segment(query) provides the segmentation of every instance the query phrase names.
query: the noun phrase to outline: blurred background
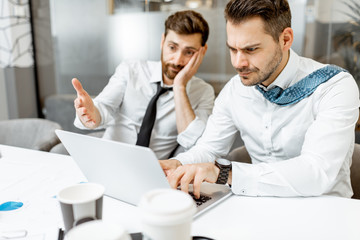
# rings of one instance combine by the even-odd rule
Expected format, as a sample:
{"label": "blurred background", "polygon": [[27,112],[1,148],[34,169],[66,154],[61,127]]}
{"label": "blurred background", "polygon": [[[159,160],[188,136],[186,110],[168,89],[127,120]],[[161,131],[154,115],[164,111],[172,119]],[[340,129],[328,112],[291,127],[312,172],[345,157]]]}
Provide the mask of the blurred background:
{"label": "blurred background", "polygon": [[[90,95],[97,95],[107,83],[119,63],[124,60],[133,59],[160,60],[160,41],[164,28],[164,21],[172,13],[179,10],[192,9],[200,12],[209,23],[210,31],[207,54],[198,72],[197,76],[212,84],[217,94],[231,77],[236,74],[231,64],[226,42],[225,20],[222,13],[228,0],[30,0],[2,0],[0,6],[0,120],[8,119],[38,117],[56,121],[66,130],[78,131],[71,126],[75,115],[73,108],[74,92],[71,83],[71,78],[78,77]],[[321,62],[337,64],[352,73],[358,83],[360,83],[360,0],[289,0],[292,13],[292,25],[295,35],[293,50],[300,55],[312,58]]]}

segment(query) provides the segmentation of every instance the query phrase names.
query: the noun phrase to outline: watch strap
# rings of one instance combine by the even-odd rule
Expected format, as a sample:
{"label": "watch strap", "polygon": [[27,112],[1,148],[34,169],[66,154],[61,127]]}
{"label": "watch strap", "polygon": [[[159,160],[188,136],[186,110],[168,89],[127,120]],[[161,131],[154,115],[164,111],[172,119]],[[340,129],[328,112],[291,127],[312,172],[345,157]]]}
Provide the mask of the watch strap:
{"label": "watch strap", "polygon": [[228,181],[229,173],[231,169],[231,163],[229,166],[225,166],[220,164],[216,161],[215,160],[215,164],[219,169],[220,170],[219,173],[216,183],[219,184],[226,184]]}

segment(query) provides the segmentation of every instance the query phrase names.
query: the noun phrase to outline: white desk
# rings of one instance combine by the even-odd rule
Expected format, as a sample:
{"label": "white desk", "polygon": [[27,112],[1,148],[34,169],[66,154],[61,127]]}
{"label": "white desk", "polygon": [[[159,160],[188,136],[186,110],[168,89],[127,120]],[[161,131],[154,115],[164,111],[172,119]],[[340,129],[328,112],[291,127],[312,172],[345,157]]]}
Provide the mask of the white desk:
{"label": "white desk", "polygon": [[[260,239],[300,239],[324,239],[328,240],[333,239],[360,240],[360,201],[356,200],[333,197],[293,198],[257,198],[237,196],[232,196],[221,204],[195,219],[192,226],[192,234],[211,237],[217,239],[249,239],[253,240]],[[17,229],[27,229],[33,237],[27,239],[38,239],[35,234],[47,229],[56,229],[53,231],[48,230],[46,239],[55,239],[51,232],[56,232],[57,227],[62,225],[61,212],[57,201],[54,197],[61,188],[85,180],[81,172],[73,161],[71,157],[67,156],[0,145],[1,156],[0,161],[0,204],[7,201],[22,201],[25,205],[16,211],[0,212],[0,230]],[[130,232],[141,232],[141,225],[139,221],[139,213],[138,208],[105,196],[103,220],[117,223],[123,225]]]}

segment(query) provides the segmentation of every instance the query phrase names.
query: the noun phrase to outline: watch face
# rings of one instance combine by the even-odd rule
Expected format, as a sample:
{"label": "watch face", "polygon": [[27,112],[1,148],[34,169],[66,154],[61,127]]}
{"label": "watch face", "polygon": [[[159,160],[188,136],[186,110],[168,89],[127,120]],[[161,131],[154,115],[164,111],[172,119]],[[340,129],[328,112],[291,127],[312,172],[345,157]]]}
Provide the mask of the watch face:
{"label": "watch face", "polygon": [[216,160],[219,164],[224,165],[226,166],[231,164],[232,163],[228,160],[223,158],[220,158]]}

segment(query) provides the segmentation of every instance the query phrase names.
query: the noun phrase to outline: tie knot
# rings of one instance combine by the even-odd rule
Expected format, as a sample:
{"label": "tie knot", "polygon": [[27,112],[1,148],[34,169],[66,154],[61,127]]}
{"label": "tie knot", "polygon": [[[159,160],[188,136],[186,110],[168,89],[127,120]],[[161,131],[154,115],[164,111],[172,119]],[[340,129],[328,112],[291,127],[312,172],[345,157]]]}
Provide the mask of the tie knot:
{"label": "tie knot", "polygon": [[157,95],[160,95],[168,91],[172,91],[173,88],[171,87],[166,87],[168,88],[162,87],[161,87],[160,83],[158,83],[157,92],[156,96]]}

